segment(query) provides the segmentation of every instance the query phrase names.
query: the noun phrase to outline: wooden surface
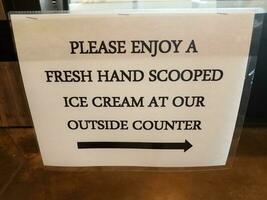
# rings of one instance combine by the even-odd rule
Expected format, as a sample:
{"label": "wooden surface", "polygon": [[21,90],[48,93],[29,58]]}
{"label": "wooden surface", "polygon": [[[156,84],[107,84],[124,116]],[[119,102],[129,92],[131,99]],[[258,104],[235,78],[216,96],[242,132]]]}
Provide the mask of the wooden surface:
{"label": "wooden surface", "polygon": [[[226,170],[203,171],[181,172],[139,172],[91,170],[87,171],[52,171],[43,168],[34,137],[33,129],[0,129],[0,135],[6,135],[12,139],[21,153],[24,159],[24,163],[21,169],[11,179],[0,197],[1,200],[28,200],[32,199],[37,200],[70,200],[77,199],[81,200],[85,199],[92,200],[194,200],[265,200],[267,196],[267,128],[263,127],[261,128],[245,128],[242,134],[237,153],[237,155],[232,167]],[[0,165],[0,171],[3,173],[11,173],[7,165]],[[7,156],[0,154],[0,158],[3,162],[11,159]]]}
{"label": "wooden surface", "polygon": [[5,10],[4,9],[3,2],[4,1],[0,0],[0,20],[6,20]]}
{"label": "wooden surface", "polygon": [[21,77],[20,75],[19,68],[17,62],[0,62],[0,119],[0,127],[21,126],[32,126],[32,122],[25,95]]}

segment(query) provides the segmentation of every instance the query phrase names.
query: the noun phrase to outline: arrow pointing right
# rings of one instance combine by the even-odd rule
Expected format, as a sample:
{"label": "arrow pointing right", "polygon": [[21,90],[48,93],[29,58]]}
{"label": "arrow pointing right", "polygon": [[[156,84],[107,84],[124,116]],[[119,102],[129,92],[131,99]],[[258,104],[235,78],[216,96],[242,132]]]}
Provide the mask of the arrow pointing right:
{"label": "arrow pointing right", "polygon": [[184,152],[185,152],[191,148],[193,146],[189,141],[185,140],[184,147]]}
{"label": "arrow pointing right", "polygon": [[77,142],[78,149],[162,149],[169,150],[171,149],[184,150],[184,153],[185,152],[191,148],[193,146],[189,141],[185,140],[185,142],[181,143],[157,143],[137,142]]}

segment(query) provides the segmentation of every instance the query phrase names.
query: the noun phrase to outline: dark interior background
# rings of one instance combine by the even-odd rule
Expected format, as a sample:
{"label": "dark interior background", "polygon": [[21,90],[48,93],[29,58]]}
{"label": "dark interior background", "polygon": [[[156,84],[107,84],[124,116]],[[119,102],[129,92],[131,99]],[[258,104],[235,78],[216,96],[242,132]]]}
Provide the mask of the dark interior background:
{"label": "dark interior background", "polygon": [[255,77],[254,78],[254,82],[252,88],[248,107],[246,119],[246,122],[254,122],[256,123],[267,122],[267,14],[265,14],[264,17],[263,31],[262,32],[257,61]]}
{"label": "dark interior background", "polygon": [[[259,50],[254,83],[252,87],[246,118],[246,123],[248,124],[252,123],[263,124],[267,124],[267,14],[265,14],[264,19],[265,17]],[[52,0],[48,1],[42,0],[29,0],[25,1],[17,0],[2,0],[6,16],[9,11],[20,11],[45,10],[68,10],[68,0]],[[17,61],[17,58],[12,38],[12,33],[10,25],[7,17],[0,20],[0,61],[2,62]]]}

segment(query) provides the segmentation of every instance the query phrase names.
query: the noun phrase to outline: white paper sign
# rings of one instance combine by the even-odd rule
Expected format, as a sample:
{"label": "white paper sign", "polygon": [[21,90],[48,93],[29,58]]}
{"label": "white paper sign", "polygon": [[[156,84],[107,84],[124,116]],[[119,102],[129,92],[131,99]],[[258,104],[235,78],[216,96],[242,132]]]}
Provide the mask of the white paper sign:
{"label": "white paper sign", "polygon": [[11,15],[12,23],[22,76],[44,164],[50,166],[140,166],[173,167],[218,166],[226,163],[235,127],[244,83],[253,27],[254,14],[248,12],[244,13],[176,13],[170,13],[92,14],[51,14]]}

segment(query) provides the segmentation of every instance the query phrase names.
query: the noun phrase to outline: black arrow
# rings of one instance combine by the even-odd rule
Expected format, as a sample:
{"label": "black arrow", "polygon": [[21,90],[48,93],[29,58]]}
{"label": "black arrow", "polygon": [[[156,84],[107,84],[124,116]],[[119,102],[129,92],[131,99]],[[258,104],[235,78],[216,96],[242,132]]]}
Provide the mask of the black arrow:
{"label": "black arrow", "polygon": [[193,146],[191,143],[186,140],[182,143],[157,143],[137,142],[77,142],[78,149],[93,149],[91,148],[98,149],[114,149],[112,148],[119,149],[168,149],[173,149],[184,150],[184,152],[185,152]]}

